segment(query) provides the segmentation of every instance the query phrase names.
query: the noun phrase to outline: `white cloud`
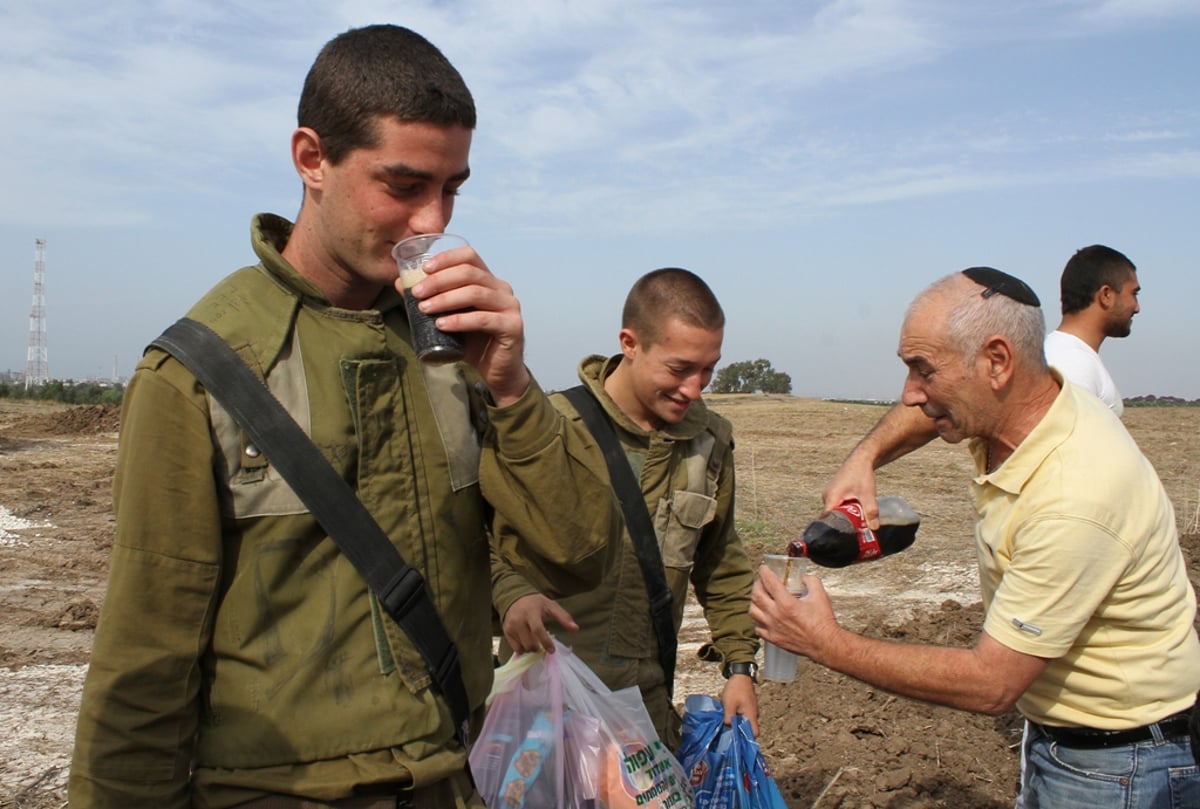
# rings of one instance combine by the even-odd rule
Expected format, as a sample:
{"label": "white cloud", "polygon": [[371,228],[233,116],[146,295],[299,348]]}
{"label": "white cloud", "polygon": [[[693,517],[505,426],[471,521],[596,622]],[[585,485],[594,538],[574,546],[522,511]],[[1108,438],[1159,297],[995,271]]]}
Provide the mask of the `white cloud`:
{"label": "white cloud", "polygon": [[[320,45],[348,27],[386,21],[409,26],[433,40],[463,73],[481,108],[471,178],[458,210],[473,239],[504,245],[524,273],[555,277],[562,296],[606,272],[608,262],[581,254],[568,265],[601,265],[564,274],[558,258],[525,249],[527,235],[594,247],[671,242],[660,255],[706,259],[710,234],[721,228],[768,234],[787,244],[799,232],[842,288],[824,292],[829,299],[861,292],[875,266],[927,267],[927,260],[1000,252],[1008,267],[1042,249],[1036,260],[1061,265],[1062,242],[1118,241],[1163,266],[1193,253],[1187,223],[1200,161],[1192,87],[1198,55],[1175,47],[1195,28],[1197,2],[1070,0],[963,3],[958,0],[751,0],[736,4],[707,0],[274,0],[241,5],[225,0],[118,0],[96,5],[48,1],[0,4],[0,138],[11,192],[0,198],[0,265],[26,271],[33,236],[50,236],[56,340],[70,322],[89,337],[81,367],[110,367],[115,343],[132,351],[188,302],[170,297],[177,281],[200,288],[248,256],[243,218],[255,209],[293,213],[299,190],[286,153],[301,81]],[[23,365],[30,290],[24,277],[0,305],[0,368]],[[784,304],[787,323],[822,279],[789,272],[769,301],[746,303],[730,290],[729,310]],[[86,245],[91,298],[73,303],[68,279]],[[809,307],[803,322],[817,334],[837,334],[832,307]],[[146,266],[170,254],[172,278],[161,290],[146,282]],[[806,388],[837,392],[838,381],[787,368]],[[571,341],[543,319],[530,327],[555,349]],[[755,244],[760,266],[783,267],[792,256]],[[522,291],[530,312],[559,312],[561,303]],[[122,319],[95,305],[100,293],[130,309]],[[73,351],[52,340],[52,368]],[[883,260],[869,243],[895,238]],[[638,253],[621,270],[660,258]],[[569,371],[576,357],[551,362]],[[200,231],[193,250],[178,250]]]}
{"label": "white cloud", "polygon": [[1178,130],[1136,130],[1132,131],[1113,133],[1103,136],[1103,140],[1121,143],[1141,143],[1180,140],[1195,137],[1186,132]]}
{"label": "white cloud", "polygon": [[1159,179],[1183,181],[1200,179],[1200,150],[1182,150],[1177,152],[1150,152],[1142,154],[1118,156],[1106,166],[1108,176],[1137,179]]}
{"label": "white cloud", "polygon": [[1106,27],[1116,27],[1146,22],[1151,23],[1200,16],[1200,5],[1192,0],[1099,0],[1090,0],[1080,3],[1077,13],[1079,20]]}
{"label": "white cloud", "polygon": [[[219,186],[226,166],[259,163],[265,146],[278,150],[286,140],[286,130],[300,79],[288,58],[288,41],[273,43],[271,57],[246,46],[251,30],[262,31],[261,20],[220,4],[172,3],[147,15],[140,4],[111,3],[61,15],[29,3],[0,13],[0,29],[7,32],[0,59],[0,110],[4,119],[24,124],[0,129],[0,146],[14,175],[11,179],[28,193],[0,200],[0,221],[32,223],[52,218],[61,223],[118,226],[144,222],[155,208],[145,194],[189,193],[208,185]],[[293,60],[301,50],[292,44]],[[312,58],[306,45],[303,58]]]}
{"label": "white cloud", "polygon": [[[904,85],[905,77],[994,37],[1018,37],[1039,27],[1036,3],[971,14],[955,3],[841,0],[805,7],[783,2],[740,4],[613,0],[447,3],[430,0],[397,7],[392,2],[239,6],[218,2],[171,2],[149,12],[139,4],[111,3],[71,15],[49,13],[32,4],[0,12],[0,67],[7,79],[0,88],[0,107],[6,119],[27,123],[0,133],[19,185],[35,190],[23,198],[0,201],[0,221],[35,221],[49,216],[114,225],[142,222],[155,211],[144,194],[220,194],[231,181],[253,182],[256,166],[282,164],[300,81],[318,47],[331,34],[368,21],[391,19],[421,31],[446,52],[469,80],[482,112],[476,152],[499,192],[542,210],[551,194],[557,216],[581,215],[601,200],[628,208],[628,196],[642,196],[631,224],[655,208],[649,199],[668,198],[681,221],[730,195],[786,185],[771,195],[792,201],[830,201],[805,186],[846,185],[832,198],[848,202],[948,192],[968,181],[924,178],[856,188],[862,177],[887,175],[919,154],[958,153],[967,163],[960,177],[987,177],[997,170],[986,155],[1036,154],[1035,120],[1006,120],[993,132],[977,127],[950,138],[958,111],[948,107],[919,131],[896,134],[916,120],[869,121],[870,101],[855,102],[864,89]],[[1110,2],[1058,6],[1059,13],[1113,15],[1125,6]],[[1104,137],[1134,144],[1171,130],[1162,120],[1156,126]],[[1158,13],[1184,14],[1181,4],[1157,2]]]}
{"label": "white cloud", "polygon": [[[566,15],[543,20],[543,26],[510,30],[505,53],[486,49],[471,55],[465,68],[485,106],[497,117],[492,123],[501,143],[517,158],[531,161],[636,139],[655,152],[656,138],[692,129],[708,132],[706,146],[735,143],[749,129],[767,126],[800,110],[797,95],[805,89],[858,74],[934,57],[936,46],[917,21],[899,16],[886,3],[832,3],[814,17],[776,12],[771,19],[758,19],[739,6],[711,5],[707,7],[668,3],[610,4],[603,15]],[[491,67],[472,67],[475,59]]]}

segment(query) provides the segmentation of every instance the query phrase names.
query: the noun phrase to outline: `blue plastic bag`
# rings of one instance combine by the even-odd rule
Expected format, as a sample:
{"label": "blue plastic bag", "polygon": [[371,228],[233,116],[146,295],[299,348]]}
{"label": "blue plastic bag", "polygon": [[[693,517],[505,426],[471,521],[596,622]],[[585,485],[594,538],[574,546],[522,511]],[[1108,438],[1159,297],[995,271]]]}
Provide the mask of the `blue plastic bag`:
{"label": "blue plastic bag", "polygon": [[725,726],[723,706],[718,700],[706,695],[690,695],[685,701],[681,744],[678,755],[694,791],[697,809],[788,809],[786,804],[765,762],[747,719],[735,715],[730,726]]}

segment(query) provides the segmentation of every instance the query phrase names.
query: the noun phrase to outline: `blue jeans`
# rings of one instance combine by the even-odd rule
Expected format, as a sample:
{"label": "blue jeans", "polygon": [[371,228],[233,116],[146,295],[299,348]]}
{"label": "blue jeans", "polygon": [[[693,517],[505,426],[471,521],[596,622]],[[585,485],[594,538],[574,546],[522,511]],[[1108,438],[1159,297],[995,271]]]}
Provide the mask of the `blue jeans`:
{"label": "blue jeans", "polygon": [[1070,748],[1052,741],[1034,724],[1026,722],[1022,751],[1021,790],[1016,802],[1016,809],[1197,809],[1200,805],[1200,768],[1194,760],[1187,736],[1164,739],[1154,726],[1155,739],[1110,748],[1090,749]]}

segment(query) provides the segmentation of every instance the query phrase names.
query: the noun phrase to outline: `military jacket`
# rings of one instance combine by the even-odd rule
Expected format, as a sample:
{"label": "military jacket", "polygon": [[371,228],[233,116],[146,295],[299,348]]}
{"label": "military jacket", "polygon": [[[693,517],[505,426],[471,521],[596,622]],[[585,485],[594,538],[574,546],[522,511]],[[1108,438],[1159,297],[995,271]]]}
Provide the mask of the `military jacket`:
{"label": "military jacket", "polygon": [[[735,481],[730,424],[699,401],[692,404],[683,422],[649,433],[634,423],[604,391],[604,381],[621,359],[592,356],[580,362],[579,377],[600,402],[635,470],[655,531],[673,601],[675,631],[680,629],[690,581],[703,609],[712,637],[698,652],[705,659],[728,662],[753,661],[759,645],[748,611],[754,573],[734,525]],[[601,533],[617,550],[617,558],[600,587],[560,601],[581,628],[575,633],[555,633],[613,689],[639,684],[644,693],[664,684],[645,583],[623,517],[617,525],[587,527],[593,538]],[[500,558],[493,562],[493,597],[500,617],[520,597],[539,589]],[[550,400],[571,419],[570,428],[590,437],[587,427],[565,397],[555,393]],[[588,451],[603,465],[602,449],[592,439]],[[575,541],[589,541],[582,534]]]}
{"label": "military jacket", "polygon": [[[124,394],[114,496],[117,525],[108,585],[84,692],[71,777],[71,806],[141,807],[232,806],[270,791],[332,801],[359,787],[379,783],[431,784],[463,769],[466,756],[419,653],[370,594],[363,580],[260,451],[179,362],[157,349],[149,349]],[[499,545],[502,556],[538,584],[564,594],[599,582],[608,550],[582,528],[615,520],[603,475],[567,452],[573,433],[536,384],[508,408],[493,408],[469,365],[422,365],[411,349],[403,299],[387,288],[371,310],[335,309],[280,256],[292,226],[276,216],[259,215],[252,239],[261,263],[225,278],[187,314],[219,332],[261,377],[361,499],[407,562],[420,571],[461,657],[466,692],[477,715],[490,688],[492,672],[487,526],[493,512],[521,531]]]}

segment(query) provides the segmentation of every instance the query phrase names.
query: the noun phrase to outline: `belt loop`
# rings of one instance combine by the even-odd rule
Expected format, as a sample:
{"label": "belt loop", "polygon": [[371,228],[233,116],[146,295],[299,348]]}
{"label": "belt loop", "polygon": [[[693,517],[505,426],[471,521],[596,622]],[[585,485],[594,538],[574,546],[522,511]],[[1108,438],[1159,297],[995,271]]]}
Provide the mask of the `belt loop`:
{"label": "belt loop", "polygon": [[1149,725],[1148,728],[1151,734],[1155,746],[1161,746],[1166,742],[1161,728],[1159,722],[1154,722]]}

